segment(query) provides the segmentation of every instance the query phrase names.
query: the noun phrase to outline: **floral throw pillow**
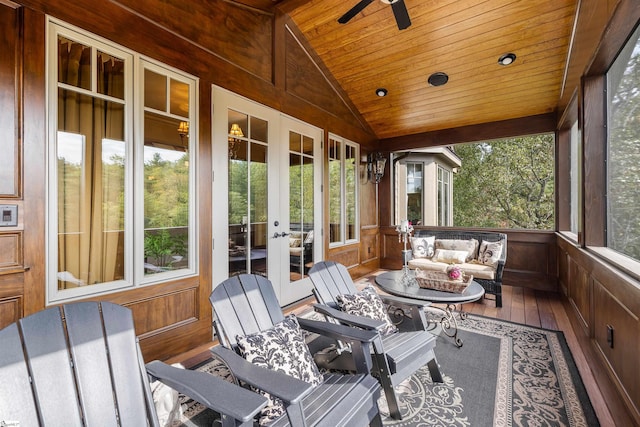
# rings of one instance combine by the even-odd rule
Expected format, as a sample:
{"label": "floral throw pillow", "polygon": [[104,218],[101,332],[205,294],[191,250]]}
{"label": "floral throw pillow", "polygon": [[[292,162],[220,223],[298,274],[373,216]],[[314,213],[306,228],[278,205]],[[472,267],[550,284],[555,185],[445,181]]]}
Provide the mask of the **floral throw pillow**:
{"label": "floral throw pillow", "polygon": [[380,332],[384,335],[392,334],[398,331],[397,327],[392,323],[386,310],[384,304],[375,290],[370,284],[361,291],[355,294],[349,294],[339,295],[335,298],[341,310],[350,314],[382,321],[386,323]]}
{"label": "floral throw pillow", "polygon": [[479,252],[478,259],[480,263],[486,265],[495,266],[500,258],[502,250],[502,241],[494,242],[482,241]]}
{"label": "floral throw pillow", "polygon": [[[275,324],[272,328],[256,333],[244,336],[238,336],[237,341],[240,354],[248,361],[256,365],[283,373],[312,384],[317,385],[321,384],[323,379],[304,340],[297,320],[294,315],[289,315],[281,322]],[[260,425],[267,425],[284,414],[285,409],[281,400],[272,396],[265,392],[258,391],[269,399],[267,406],[263,408],[259,422]]]}
{"label": "floral throw pillow", "polygon": [[414,258],[431,258],[434,254],[435,236],[430,236],[426,237],[412,237],[411,240],[412,253]]}

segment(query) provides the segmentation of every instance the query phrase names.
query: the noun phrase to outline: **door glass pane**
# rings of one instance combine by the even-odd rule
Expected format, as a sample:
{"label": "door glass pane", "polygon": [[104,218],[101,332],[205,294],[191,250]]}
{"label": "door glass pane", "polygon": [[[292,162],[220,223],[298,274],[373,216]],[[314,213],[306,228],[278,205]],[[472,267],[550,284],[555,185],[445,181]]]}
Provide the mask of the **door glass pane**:
{"label": "door glass pane", "polygon": [[252,142],[250,146],[250,215],[249,220],[251,225],[250,232],[250,242],[251,252],[250,267],[249,271],[254,274],[259,274],[267,276],[267,266],[266,262],[267,246],[268,239],[267,234],[267,204],[268,198],[267,175],[267,147],[262,144]]}
{"label": "door glass pane", "polygon": [[155,274],[166,271],[188,268],[189,202],[189,154],[188,134],[178,133],[182,121],[146,111],[144,115],[144,133],[145,137],[144,156],[144,267],[145,275]]}
{"label": "door glass pane", "polygon": [[302,152],[305,146],[313,146],[313,139],[301,135],[295,132],[289,132],[289,139],[290,150],[289,159],[289,196],[290,204],[289,208],[290,216],[289,254],[290,264],[290,281],[302,279],[307,273],[313,262],[314,216],[314,178],[313,157]]}
{"label": "door glass pane", "polygon": [[[267,139],[267,122],[233,110],[228,110],[229,184],[229,240],[228,244],[229,258],[229,276],[248,272],[267,276],[267,245],[268,241],[267,218],[268,207],[267,166],[267,146],[261,142],[255,142],[246,135],[255,135],[262,139]],[[254,124],[258,130],[253,130]]]}
{"label": "door glass pane", "polygon": [[124,105],[65,90],[58,89],[57,169],[58,182],[58,290],[124,279],[125,179]]}

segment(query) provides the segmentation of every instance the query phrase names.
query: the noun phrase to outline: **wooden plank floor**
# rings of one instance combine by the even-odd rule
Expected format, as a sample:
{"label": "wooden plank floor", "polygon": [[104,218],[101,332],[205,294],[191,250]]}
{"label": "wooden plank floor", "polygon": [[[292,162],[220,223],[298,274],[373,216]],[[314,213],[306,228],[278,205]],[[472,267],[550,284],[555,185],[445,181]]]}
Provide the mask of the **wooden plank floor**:
{"label": "wooden plank floor", "polygon": [[[570,317],[571,310],[566,299],[559,294],[503,285],[503,307],[497,309],[493,300],[486,298],[474,303],[464,304],[464,310],[470,313],[553,330],[563,331],[600,423],[602,427],[617,426],[631,426],[635,425],[617,394],[615,386],[601,370],[589,365],[586,361],[597,357],[586,336],[578,330],[577,336]],[[211,342],[169,360],[168,363],[178,362],[190,367],[209,358],[209,348],[216,343]],[[285,312],[299,314],[308,310],[310,304],[315,303],[315,299],[311,297],[285,308]],[[356,280],[357,287],[361,288],[368,283],[374,283],[375,276],[380,271]]]}

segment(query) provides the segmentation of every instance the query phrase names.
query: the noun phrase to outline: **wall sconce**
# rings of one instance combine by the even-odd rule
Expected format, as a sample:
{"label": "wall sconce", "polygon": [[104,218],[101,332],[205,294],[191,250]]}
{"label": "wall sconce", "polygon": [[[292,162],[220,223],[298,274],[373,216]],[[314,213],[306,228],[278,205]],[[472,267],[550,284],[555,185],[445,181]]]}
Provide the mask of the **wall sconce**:
{"label": "wall sconce", "polygon": [[182,143],[184,138],[184,137],[188,137],[189,129],[189,123],[185,121],[181,121],[177,130],[181,140]]}
{"label": "wall sconce", "polygon": [[375,152],[368,155],[367,160],[367,164],[368,180],[376,184],[380,182],[384,175],[384,171],[386,163],[386,158],[381,152]]}

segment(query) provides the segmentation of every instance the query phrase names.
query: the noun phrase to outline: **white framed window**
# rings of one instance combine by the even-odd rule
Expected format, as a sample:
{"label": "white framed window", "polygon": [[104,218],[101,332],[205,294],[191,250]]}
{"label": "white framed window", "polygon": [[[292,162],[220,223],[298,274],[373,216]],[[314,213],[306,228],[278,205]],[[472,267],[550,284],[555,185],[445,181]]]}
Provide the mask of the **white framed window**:
{"label": "white framed window", "polygon": [[358,241],[359,237],[359,225],[358,180],[359,148],[357,144],[334,135],[329,134],[329,222],[330,246],[337,246]]}
{"label": "white framed window", "polygon": [[48,139],[47,238],[47,303],[53,303],[128,288],[172,278],[196,274],[195,166],[194,139],[189,137],[195,130],[197,79],[146,59],[122,47],[54,19],[49,19],[47,26]]}
{"label": "white framed window", "polygon": [[410,223],[419,225],[424,224],[423,217],[424,184],[423,169],[424,165],[420,162],[406,162],[406,169],[407,178],[406,183],[407,203],[406,212],[406,218]]}

